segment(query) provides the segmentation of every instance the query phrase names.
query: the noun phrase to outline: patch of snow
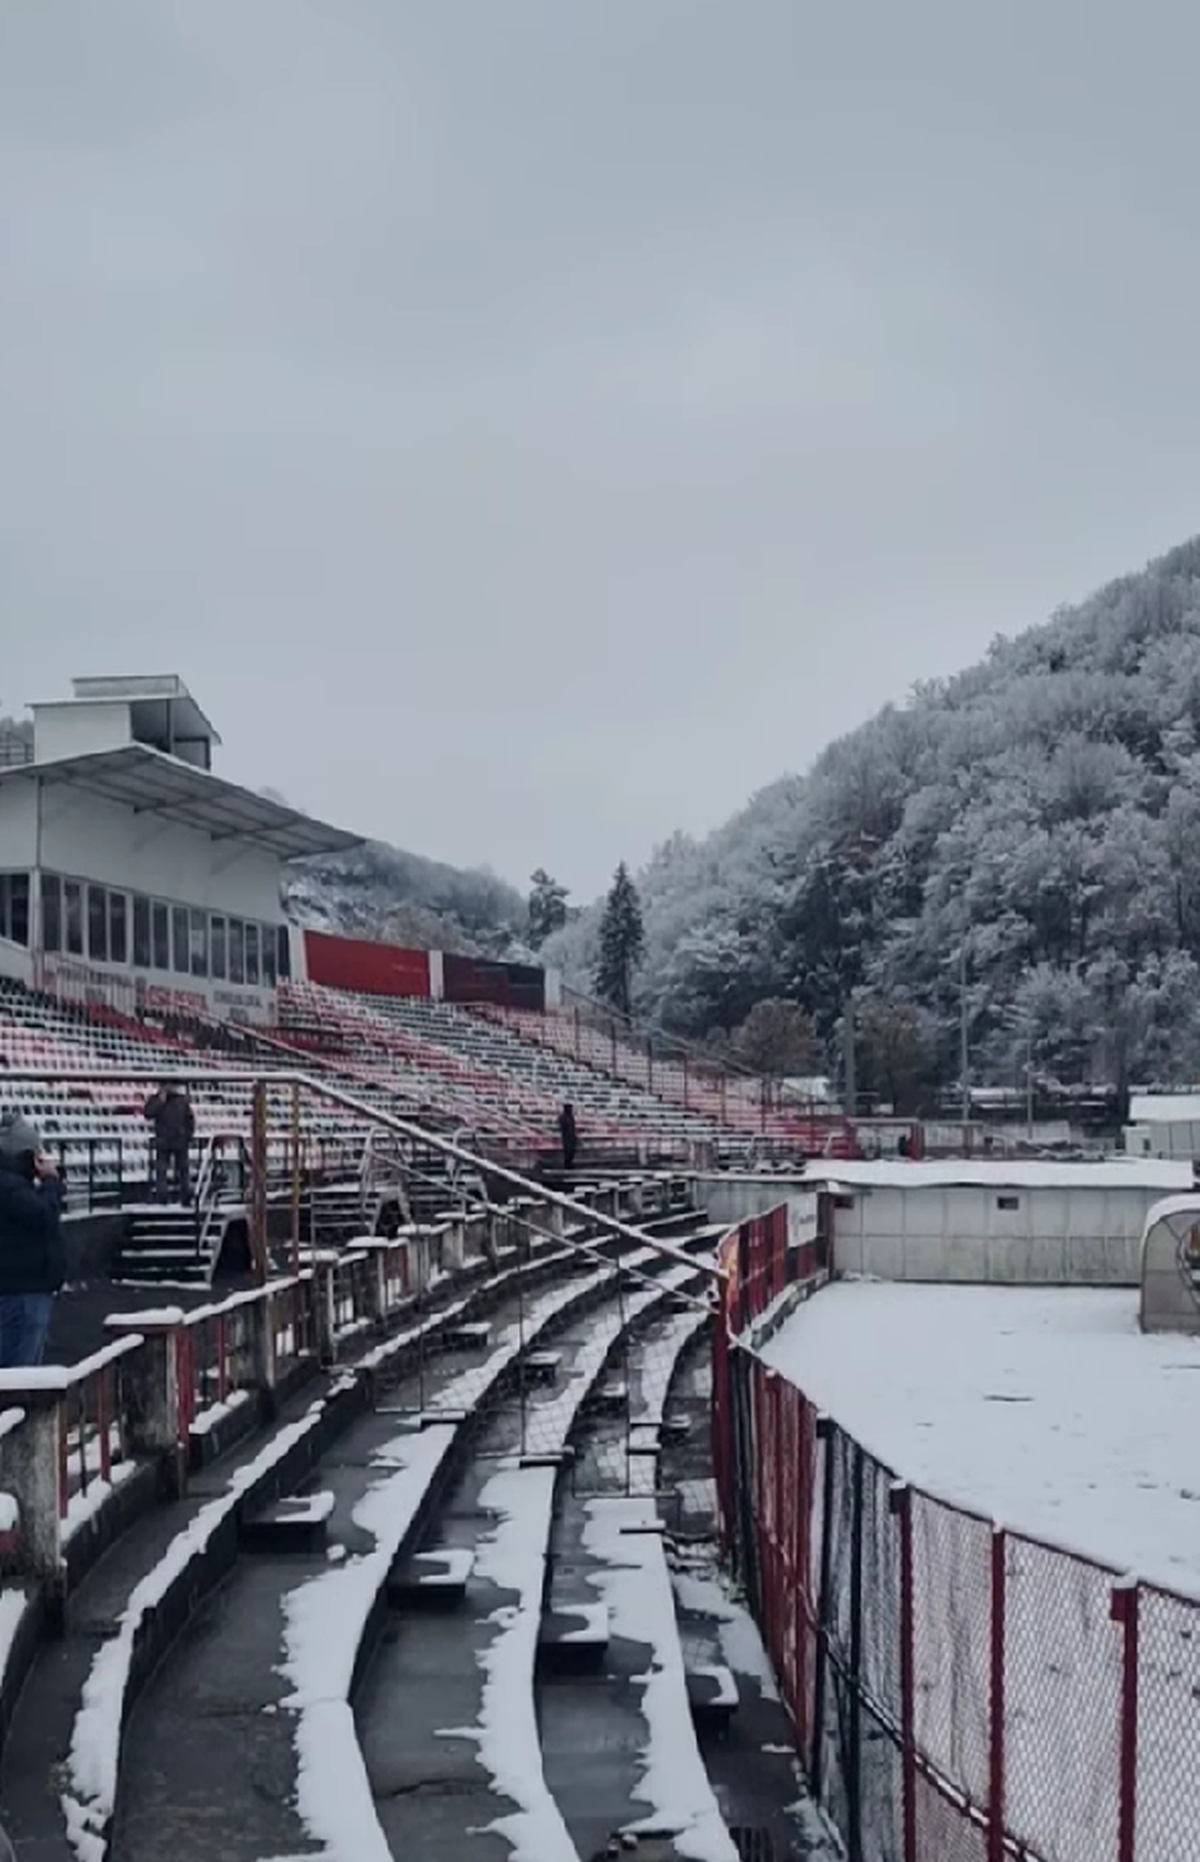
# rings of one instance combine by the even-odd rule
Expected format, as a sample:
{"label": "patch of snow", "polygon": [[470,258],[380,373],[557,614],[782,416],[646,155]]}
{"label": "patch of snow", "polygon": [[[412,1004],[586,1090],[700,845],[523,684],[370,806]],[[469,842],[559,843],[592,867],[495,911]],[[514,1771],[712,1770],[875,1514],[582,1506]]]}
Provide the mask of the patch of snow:
{"label": "patch of snow", "polygon": [[334,1510],[335,1496],[332,1491],[324,1490],[308,1495],[287,1499],[282,1504],[289,1522],[318,1524],[327,1520]]}
{"label": "patch of snow", "polygon": [[642,1705],[649,1737],[636,1794],[651,1810],[638,1828],[673,1831],[676,1852],[697,1862],[737,1862],[737,1851],[722,1816],[697,1745],[688,1699],[684,1666],[663,1542],[659,1534],[648,1529],[655,1517],[652,1498],[598,1499],[588,1503],[584,1545],[604,1568],[588,1578],[608,1603],[613,1634],[651,1647],[651,1669],[637,1680],[643,1685]]}
{"label": "patch of snow", "polygon": [[1109,1160],[1090,1162],[1064,1162],[1014,1159],[909,1161],[899,1160],[810,1160],[803,1175],[807,1185],[844,1185],[847,1189],[955,1187],[967,1186],[997,1189],[1072,1188],[1141,1188],[1183,1192],[1193,1187],[1192,1163],[1122,1155]]}
{"label": "patch of snow", "polygon": [[748,1611],[731,1597],[716,1574],[679,1570],[673,1576],[674,1589],[681,1608],[717,1622],[719,1640],[726,1663],[735,1673],[756,1680],[764,1700],[779,1700],[777,1681],[757,1627]]}
{"label": "patch of snow", "polygon": [[0,1680],[5,1675],[14,1639],[26,1609],[28,1600],[23,1590],[7,1586],[0,1590]]}
{"label": "patch of snow", "polygon": [[226,1400],[209,1405],[197,1413],[190,1426],[190,1434],[203,1437],[209,1433],[222,1421],[251,1400],[252,1393],[246,1389],[234,1390]]}
{"label": "patch of snow", "polygon": [[1140,1333],[1137,1290],[1093,1288],[1041,1289],[852,1282],[829,1286],[797,1311],[761,1353],[897,1475],[956,1503],[1167,1586],[1200,1594],[1200,1490],[1191,1417],[1200,1378],[1200,1338]]}
{"label": "patch of snow", "polygon": [[136,1471],[138,1464],[133,1458],[111,1463],[109,1479],[97,1477],[89,1481],[86,1491],[81,1489],[70,1497],[62,1529],[62,1540],[65,1544],[81,1526],[95,1515],[123,1482],[129,1479]]}
{"label": "patch of snow", "polygon": [[478,1740],[480,1758],[496,1791],[518,1806],[491,1826],[512,1845],[514,1862],[578,1862],[578,1853],[544,1777],[534,1689],[534,1676],[556,1472],[554,1468],[532,1467],[498,1473],[486,1484],[479,1503],[501,1515],[493,1533],[484,1540],[476,1567],[478,1574],[518,1597],[492,1614],[499,1631],[480,1657],[485,1676],[479,1726],[464,1735]]}
{"label": "patch of snow", "polygon": [[141,1308],[111,1315],[104,1321],[111,1330],[136,1330],[142,1327],[164,1328],[184,1324],[186,1316],[184,1310],[178,1306]]}
{"label": "patch of snow", "polygon": [[0,1439],[17,1430],[26,1421],[26,1411],[19,1407],[10,1407],[0,1411]]}
{"label": "patch of snow", "polygon": [[454,1441],[455,1428],[445,1425],[396,1439],[387,1450],[388,1477],[373,1484],[352,1512],[353,1523],[374,1536],[372,1551],[334,1563],[329,1570],[290,1591],[284,1600],[285,1659],[282,1671],[294,1690],[283,1704],[297,1713],[298,1812],[313,1838],[328,1845],[329,1862],[390,1862],[390,1852],[378,1821],[348,1699],[355,1661],[371,1610],[426,1495]]}
{"label": "patch of snow", "polygon": [[0,1394],[6,1391],[53,1391],[66,1390],[139,1348],[144,1342],[140,1335],[134,1334],[119,1338],[87,1358],[71,1365],[46,1365],[0,1370]]}
{"label": "patch of snow", "polygon": [[11,1493],[0,1491],[0,1533],[12,1533],[18,1530],[20,1522],[20,1511],[17,1499]]}

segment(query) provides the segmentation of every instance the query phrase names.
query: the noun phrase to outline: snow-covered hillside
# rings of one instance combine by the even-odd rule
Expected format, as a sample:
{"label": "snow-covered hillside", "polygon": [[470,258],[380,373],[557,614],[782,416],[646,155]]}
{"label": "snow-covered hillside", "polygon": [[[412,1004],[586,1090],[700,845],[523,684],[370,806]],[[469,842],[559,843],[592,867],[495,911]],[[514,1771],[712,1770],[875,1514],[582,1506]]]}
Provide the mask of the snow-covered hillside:
{"label": "snow-covered hillside", "polygon": [[525,942],[526,906],[516,890],[487,871],[464,871],[373,842],[345,853],[299,862],[289,869],[284,900],[292,917],[309,927],[386,938],[406,946],[528,959]]}
{"label": "snow-covered hillside", "polygon": [[[856,991],[859,1087],[918,1102],[956,1079],[964,987],[974,1078],[1020,1089],[1027,1069],[1070,1084],[1200,1076],[1200,538],[1015,639],[997,639],[986,660],[955,678],[921,687],[824,752],[806,779],[788,777],[758,795],[734,820],[700,843],[678,834],[664,843],[639,879],[648,947],[640,984],[643,1009],[685,1033],[738,1026],[756,1000],[777,995],[800,1001],[828,1041],[835,1041],[848,999]],[[559,933],[547,955],[569,973],[586,973],[594,911]]]}

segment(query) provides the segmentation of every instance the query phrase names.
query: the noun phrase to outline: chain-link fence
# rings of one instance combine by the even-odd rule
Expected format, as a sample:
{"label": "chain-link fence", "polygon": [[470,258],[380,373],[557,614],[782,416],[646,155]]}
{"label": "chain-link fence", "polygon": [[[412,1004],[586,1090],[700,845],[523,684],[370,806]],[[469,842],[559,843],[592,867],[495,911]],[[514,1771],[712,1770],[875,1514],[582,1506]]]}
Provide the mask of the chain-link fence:
{"label": "chain-link fence", "polygon": [[900,1481],[753,1352],[751,1322],[806,1270],[790,1258],[778,1215],[748,1222],[721,1248],[727,1279],[713,1362],[713,1444],[722,1532],[727,1555],[744,1584],[778,1675],[814,1795],[842,1833],[851,1862],[1193,1862],[1200,1853],[1200,1603],[1134,1582],[1078,1554],[1013,1532]]}

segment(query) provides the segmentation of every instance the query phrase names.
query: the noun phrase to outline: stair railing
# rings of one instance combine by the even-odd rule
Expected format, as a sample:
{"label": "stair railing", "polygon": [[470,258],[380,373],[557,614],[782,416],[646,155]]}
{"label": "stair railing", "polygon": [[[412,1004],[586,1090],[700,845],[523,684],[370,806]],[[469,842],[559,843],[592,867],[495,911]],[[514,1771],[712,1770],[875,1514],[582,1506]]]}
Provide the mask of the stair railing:
{"label": "stair railing", "polygon": [[370,1126],[364,1143],[359,1173],[359,1199],[364,1228],[373,1223],[381,1199],[393,1193],[400,1205],[403,1220],[407,1223],[413,1219],[407,1184],[413,1163],[414,1147],[411,1141],[377,1126]]}
{"label": "stair railing", "polygon": [[194,1197],[197,1254],[207,1260],[219,1242],[218,1211],[231,1201],[231,1164],[244,1197],[248,1170],[248,1158],[244,1139],[238,1133],[216,1133],[203,1141]]}

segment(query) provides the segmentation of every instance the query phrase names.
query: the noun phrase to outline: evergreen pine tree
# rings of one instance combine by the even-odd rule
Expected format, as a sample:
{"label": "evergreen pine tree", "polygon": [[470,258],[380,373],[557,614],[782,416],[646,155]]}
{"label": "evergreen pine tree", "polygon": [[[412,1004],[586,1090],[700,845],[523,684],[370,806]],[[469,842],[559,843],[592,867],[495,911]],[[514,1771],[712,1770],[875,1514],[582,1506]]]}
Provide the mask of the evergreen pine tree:
{"label": "evergreen pine tree", "polygon": [[617,870],[606,903],[599,935],[599,953],[594,974],[595,986],[600,997],[627,1016],[631,1013],[633,974],[643,955],[645,938],[640,899],[623,860]]}
{"label": "evergreen pine tree", "polygon": [[528,906],[530,943],[537,949],[550,934],[565,925],[567,917],[567,889],[554,880],[544,869],[538,868],[531,877],[531,889]]}

